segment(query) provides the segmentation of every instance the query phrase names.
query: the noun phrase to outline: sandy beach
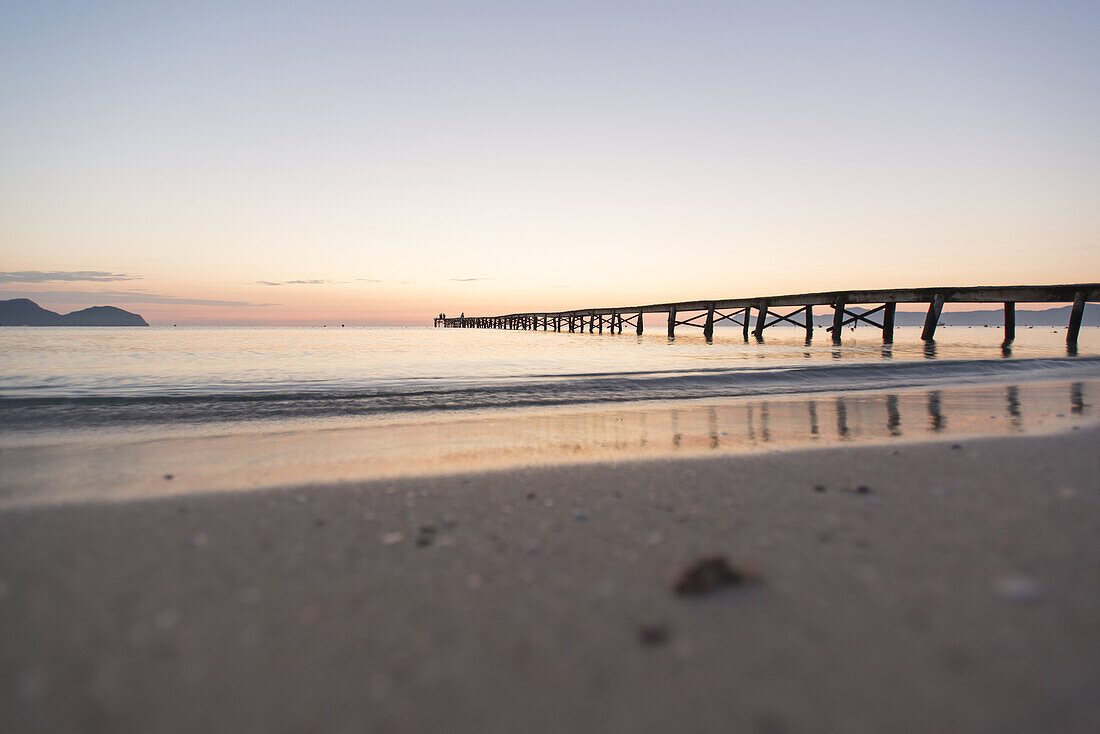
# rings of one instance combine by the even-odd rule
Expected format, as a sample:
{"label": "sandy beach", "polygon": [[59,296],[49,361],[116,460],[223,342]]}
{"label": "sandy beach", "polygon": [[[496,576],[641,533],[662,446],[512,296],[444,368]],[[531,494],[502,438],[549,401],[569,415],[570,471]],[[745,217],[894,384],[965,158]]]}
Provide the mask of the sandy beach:
{"label": "sandy beach", "polygon": [[[131,501],[8,508],[0,513],[0,727],[5,732],[428,731],[1091,732],[1100,728],[1094,693],[1100,681],[1100,490],[1100,431],[1092,424],[1055,434],[778,451],[760,454],[563,466]],[[715,555],[757,579],[692,597],[675,593],[677,578],[697,560]]]}

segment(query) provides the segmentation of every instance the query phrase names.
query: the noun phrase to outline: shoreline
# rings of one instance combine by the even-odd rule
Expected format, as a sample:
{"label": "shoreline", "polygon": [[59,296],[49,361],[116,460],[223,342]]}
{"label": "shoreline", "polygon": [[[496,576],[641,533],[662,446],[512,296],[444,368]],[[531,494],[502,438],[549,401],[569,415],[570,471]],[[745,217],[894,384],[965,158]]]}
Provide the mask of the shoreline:
{"label": "shoreline", "polygon": [[[1094,538],[1100,519],[1100,428],[1090,425],[1059,433],[717,456],[543,467],[128,501],[11,508],[0,511],[0,625],[21,632],[0,637],[0,724],[6,731],[89,730],[563,731],[866,731],[1095,731],[1100,712],[1090,695],[1100,681],[1100,548]],[[692,561],[717,553],[760,574],[759,583],[689,599],[675,595],[672,582]]]}
{"label": "shoreline", "polygon": [[0,509],[24,505],[93,501],[117,501],[208,492],[253,491],[308,484],[342,485],[375,479],[472,474],[533,468],[723,455],[745,455],[819,447],[908,443],[1017,434],[1042,435],[1090,425],[1098,421],[1095,406],[1100,400],[1100,379],[1079,379],[1012,384],[950,385],[805,394],[628,402],[571,406],[489,409],[355,421],[336,426],[258,422],[230,432],[163,434],[124,430],[88,432],[58,431],[51,442],[0,442],[0,462],[6,477],[0,492]]}

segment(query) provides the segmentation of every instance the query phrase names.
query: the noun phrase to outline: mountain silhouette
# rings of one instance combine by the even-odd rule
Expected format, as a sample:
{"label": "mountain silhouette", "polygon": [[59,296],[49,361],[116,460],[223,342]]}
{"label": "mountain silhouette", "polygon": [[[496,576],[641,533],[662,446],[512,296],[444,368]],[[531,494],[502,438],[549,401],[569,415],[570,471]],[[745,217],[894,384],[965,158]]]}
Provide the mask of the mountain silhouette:
{"label": "mountain silhouette", "polygon": [[147,322],[138,314],[110,306],[95,306],[62,315],[44,308],[26,298],[0,301],[0,326],[148,326]]}

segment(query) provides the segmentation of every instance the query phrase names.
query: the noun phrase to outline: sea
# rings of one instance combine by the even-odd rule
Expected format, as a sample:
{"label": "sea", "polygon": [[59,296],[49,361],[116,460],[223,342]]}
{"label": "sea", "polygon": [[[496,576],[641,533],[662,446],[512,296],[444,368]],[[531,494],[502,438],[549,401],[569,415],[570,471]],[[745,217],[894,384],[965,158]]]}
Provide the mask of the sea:
{"label": "sea", "polygon": [[417,327],[343,328],[303,328],[0,328],[0,503],[54,497],[70,499],[335,481],[562,461],[627,460],[676,452],[771,450],[786,444],[888,440],[1062,429],[1067,422],[1092,420],[1100,391],[1100,327],[1083,327],[1076,348],[1067,348],[1064,328],[1022,327],[1008,346],[999,327],[940,326],[935,343],[923,343],[917,327],[898,327],[891,345],[873,328],[846,329],[838,346],[820,329],[808,343],[801,329],[775,327],[746,343],[739,329],[717,329],[709,344],[700,333],[593,334]]}

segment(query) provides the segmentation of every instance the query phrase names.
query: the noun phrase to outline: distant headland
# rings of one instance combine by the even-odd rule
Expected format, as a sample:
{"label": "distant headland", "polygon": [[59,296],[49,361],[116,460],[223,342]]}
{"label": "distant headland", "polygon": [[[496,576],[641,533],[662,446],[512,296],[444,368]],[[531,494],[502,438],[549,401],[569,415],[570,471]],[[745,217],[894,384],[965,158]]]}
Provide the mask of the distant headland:
{"label": "distant headland", "polygon": [[138,314],[110,306],[94,306],[62,315],[43,308],[26,297],[8,300],[0,301],[0,326],[142,326],[147,327],[148,323]]}

